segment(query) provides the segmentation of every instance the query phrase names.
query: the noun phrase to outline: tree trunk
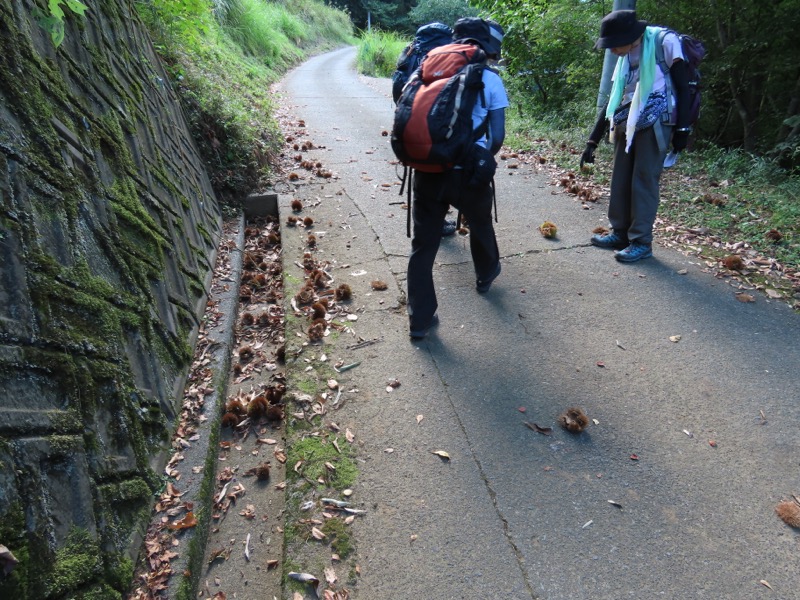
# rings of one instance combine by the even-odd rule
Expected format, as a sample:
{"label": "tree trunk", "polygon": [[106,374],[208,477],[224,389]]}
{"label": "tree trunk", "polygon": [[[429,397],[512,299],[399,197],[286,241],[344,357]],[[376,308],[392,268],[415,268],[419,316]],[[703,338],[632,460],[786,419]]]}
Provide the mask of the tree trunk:
{"label": "tree trunk", "polygon": [[776,140],[776,144],[780,143],[785,141],[794,135],[796,135],[798,127],[792,127],[785,122],[792,117],[796,116],[800,111],[800,75],[799,75],[791,95],[787,110],[785,115],[784,122],[780,129]]}
{"label": "tree trunk", "polygon": [[[606,48],[604,56],[604,60],[596,106],[596,117],[599,117],[601,109],[602,111],[609,100],[611,88],[611,78],[618,59]],[[612,10],[635,10],[636,6],[635,0],[614,0]]]}

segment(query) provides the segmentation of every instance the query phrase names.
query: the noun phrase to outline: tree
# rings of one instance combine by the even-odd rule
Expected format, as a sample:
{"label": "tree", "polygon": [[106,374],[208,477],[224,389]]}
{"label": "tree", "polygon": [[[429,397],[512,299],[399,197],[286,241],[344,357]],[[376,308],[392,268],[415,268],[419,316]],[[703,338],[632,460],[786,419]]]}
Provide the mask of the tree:
{"label": "tree", "polygon": [[[752,152],[772,152],[800,156],[800,49],[796,37],[800,0],[740,0],[736,2],[683,0],[639,0],[636,5],[639,18],[693,35],[705,43],[708,53],[702,65],[703,108],[699,123],[699,135],[724,146],[741,147]],[[473,0],[475,4],[487,11],[506,28],[507,34],[503,45],[512,87],[522,90],[525,108],[539,117],[568,125],[578,120],[588,122],[592,118],[603,55],[591,47],[599,32],[600,18],[611,9],[612,3],[580,0]],[[577,105],[586,102],[586,109],[582,113]]]}
{"label": "tree", "polygon": [[436,21],[452,26],[458,19],[463,17],[478,16],[479,12],[477,8],[471,6],[468,0],[420,0],[416,7],[411,10],[408,16],[413,30],[424,24]]}

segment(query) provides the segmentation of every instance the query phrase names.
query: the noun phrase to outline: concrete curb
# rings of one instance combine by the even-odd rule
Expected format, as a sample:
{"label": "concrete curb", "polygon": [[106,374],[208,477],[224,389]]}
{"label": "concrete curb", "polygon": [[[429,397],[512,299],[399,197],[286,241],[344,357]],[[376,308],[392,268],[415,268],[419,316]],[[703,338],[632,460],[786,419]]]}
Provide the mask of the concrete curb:
{"label": "concrete curb", "polygon": [[[193,416],[197,424],[196,439],[181,451],[184,459],[175,464],[175,486],[183,493],[181,497],[182,506],[192,507],[197,520],[197,526],[167,533],[180,542],[173,550],[179,554],[171,562],[173,576],[169,579],[166,596],[170,598],[194,598],[198,588],[209,530],[215,483],[222,406],[226,400],[239,302],[239,284],[243,268],[244,226],[244,214],[239,214],[234,226],[230,227],[230,238],[224,232],[220,241],[220,248],[226,245],[231,249],[227,254],[229,264],[224,282],[220,280],[221,265],[216,266],[208,297],[208,308],[203,319],[208,328],[204,337],[199,340],[194,359],[200,355],[204,357],[202,380],[193,381],[191,373],[187,382],[187,390],[196,385],[205,387],[202,405]],[[162,525],[162,513],[155,513],[150,528]],[[219,318],[210,319],[212,313]]]}

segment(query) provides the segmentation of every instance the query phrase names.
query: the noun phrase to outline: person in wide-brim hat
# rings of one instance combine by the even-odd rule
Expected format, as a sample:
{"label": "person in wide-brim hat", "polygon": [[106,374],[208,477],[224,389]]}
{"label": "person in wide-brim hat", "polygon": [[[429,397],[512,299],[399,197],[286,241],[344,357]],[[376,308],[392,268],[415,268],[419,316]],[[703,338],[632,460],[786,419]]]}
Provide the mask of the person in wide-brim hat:
{"label": "person in wide-brim hat", "polygon": [[610,13],[601,20],[600,35],[595,44],[595,49],[605,49],[622,47],[631,44],[643,35],[647,26],[647,21],[638,20],[635,10],[618,10]]}

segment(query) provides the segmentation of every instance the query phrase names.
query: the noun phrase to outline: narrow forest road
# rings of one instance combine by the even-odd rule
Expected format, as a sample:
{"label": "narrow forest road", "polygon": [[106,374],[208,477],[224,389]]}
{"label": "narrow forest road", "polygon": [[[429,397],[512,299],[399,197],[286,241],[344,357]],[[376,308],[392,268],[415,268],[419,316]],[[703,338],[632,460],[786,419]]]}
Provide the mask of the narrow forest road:
{"label": "narrow forest road", "polygon": [[[361,337],[383,341],[350,352],[345,361],[361,363],[339,382],[353,394],[335,416],[338,427],[352,429],[359,445],[359,475],[352,497],[369,511],[353,523],[360,576],[351,591],[353,598],[611,600],[624,598],[795,599],[800,597],[800,534],[777,519],[775,505],[800,491],[800,318],[785,305],[760,294],[754,303],[738,302],[731,286],[703,271],[697,260],[657,246],[654,258],[631,265],[617,264],[610,252],[588,246],[591,229],[605,222],[606,198],[586,211],[575,198],[550,185],[548,174],[523,160],[501,161],[497,176],[498,238],[504,270],[488,294],[477,295],[466,237],[444,239],[435,272],[441,323],[425,342],[410,343],[402,300],[409,243],[388,136],[393,113],[388,80],[366,80],[353,72],[354,48],[314,57],[286,77],[278,93],[315,148],[303,154],[339,176],[331,180],[304,175],[284,198],[301,197],[315,225],[320,255],[329,260],[338,279],[352,285],[359,318],[352,327]],[[305,250],[305,232],[284,228],[283,243],[287,278]],[[558,427],[558,415],[571,406],[581,407],[592,420],[584,433],[573,435]],[[545,240],[536,229],[546,219],[558,224],[558,239]],[[370,280],[387,281],[389,291],[371,292]],[[547,434],[536,432],[525,423],[554,428]],[[446,450],[449,462],[431,453]],[[392,378],[402,385],[387,392]]]}

